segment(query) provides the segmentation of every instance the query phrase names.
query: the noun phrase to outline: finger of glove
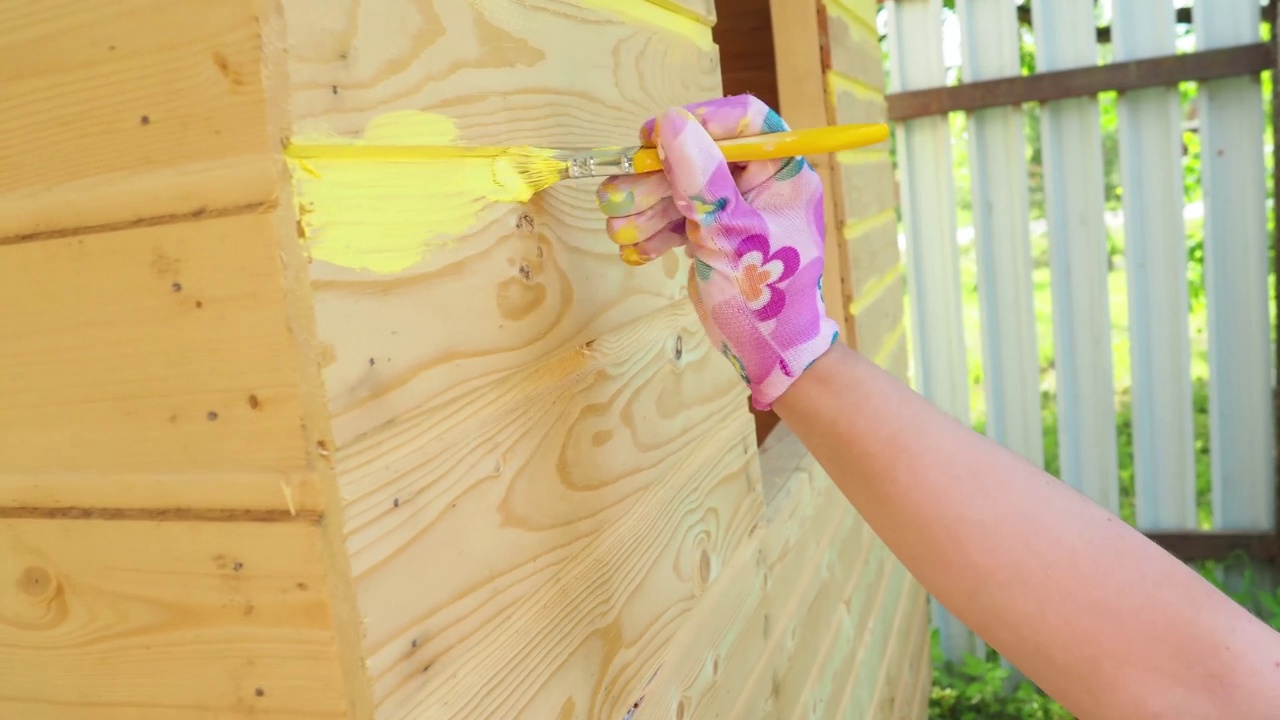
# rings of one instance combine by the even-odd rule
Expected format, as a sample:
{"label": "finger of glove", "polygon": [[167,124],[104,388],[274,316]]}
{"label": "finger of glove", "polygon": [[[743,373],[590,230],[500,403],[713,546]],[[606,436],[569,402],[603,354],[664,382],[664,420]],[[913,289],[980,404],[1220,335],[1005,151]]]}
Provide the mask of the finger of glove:
{"label": "finger of glove", "polygon": [[606,230],[609,237],[617,244],[623,246],[634,245],[662,230],[676,221],[684,221],[684,216],[676,206],[672,197],[666,197],[650,208],[639,213],[621,218],[611,218],[606,221]]}
{"label": "finger of glove", "polygon": [[688,237],[684,230],[687,220],[682,217],[636,244],[620,247],[619,253],[623,261],[630,265],[637,266],[646,264],[660,257],[667,252],[685,245],[688,241]]}
{"label": "finger of glove", "polygon": [[613,176],[602,182],[597,191],[598,204],[605,217],[616,218],[628,217],[652,208],[664,199],[669,199],[672,194],[670,182],[664,172],[653,172],[636,175]]}
{"label": "finger of glove", "polygon": [[[723,140],[784,131],[788,129],[777,113],[755,96],[744,94],[705,101],[683,106],[684,110],[691,114],[714,140]],[[658,119],[654,117],[641,127],[640,140],[645,147],[657,147],[654,129]]]}
{"label": "finger of glove", "polygon": [[[686,217],[703,228],[716,224],[724,217],[739,213],[745,202],[738,190],[732,174],[719,149],[703,127],[684,109],[672,108],[661,115],[656,132],[658,152],[672,187],[675,206]],[[706,232],[691,232],[690,242],[700,243]]]}
{"label": "finger of glove", "polygon": [[[753,95],[737,95],[684,106],[715,141],[721,140],[790,131],[790,127],[776,111]],[[802,158],[785,158],[733,164],[732,168],[739,191],[744,195],[763,186],[776,176],[785,179],[796,176],[804,167]],[[656,118],[647,122],[641,130],[641,141],[648,146],[655,146],[654,131]]]}

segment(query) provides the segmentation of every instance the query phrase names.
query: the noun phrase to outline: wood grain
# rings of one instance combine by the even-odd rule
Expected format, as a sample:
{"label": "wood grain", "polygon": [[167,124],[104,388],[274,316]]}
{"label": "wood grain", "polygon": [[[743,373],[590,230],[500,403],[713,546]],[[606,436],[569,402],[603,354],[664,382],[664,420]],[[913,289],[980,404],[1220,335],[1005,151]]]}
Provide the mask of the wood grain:
{"label": "wood grain", "polygon": [[868,287],[874,284],[888,272],[901,263],[902,259],[898,244],[898,228],[896,220],[864,228],[862,232],[845,238],[851,257],[851,290],[854,297],[861,297]]}
{"label": "wood grain", "polygon": [[827,31],[830,54],[830,67],[836,71],[863,84],[870,89],[883,93],[885,86],[885,73],[878,36],[869,28],[857,20],[837,3],[827,2]]}
{"label": "wood grain", "polygon": [[289,339],[272,217],[256,214],[0,247],[0,332],[7,340],[0,348],[0,463],[6,473],[71,472],[161,473],[301,470],[305,465],[295,363]]}
{"label": "wood grain", "polygon": [[302,523],[210,523],[0,519],[0,715],[27,720],[176,720],[231,716],[291,720],[348,717],[336,657],[317,527]]}
{"label": "wood grain", "polygon": [[871,299],[869,305],[861,309],[856,316],[859,347],[870,350],[876,349],[899,328],[903,325],[905,318],[905,309],[903,299],[905,288],[905,276],[899,274],[882,290]]}
{"label": "wood grain", "polygon": [[[314,262],[310,274],[335,446],[333,460],[346,506],[344,522],[378,717],[621,717],[644,692],[701,596],[714,585],[764,510],[746,391],[723,359],[711,350],[686,298],[687,259],[677,252],[641,270],[623,266],[606,235],[591,183],[563,183],[523,205],[493,204],[458,241],[396,276],[359,273]],[[631,143],[642,122],[662,108],[720,95],[716,52],[662,27],[562,0],[438,0],[414,3],[331,1],[286,3],[296,130],[351,135],[377,114],[410,107],[450,117],[468,143],[573,146]]]}
{"label": "wood grain", "polygon": [[262,203],[276,195],[275,175],[268,153],[278,148],[267,112],[262,70],[263,18],[269,15],[269,4],[255,0],[201,0],[180,4],[151,0],[117,2],[69,0],[17,0],[0,6],[0,78],[0,180],[0,241],[149,218],[173,218]]}
{"label": "wood grain", "polygon": [[838,164],[840,183],[842,220],[846,223],[870,218],[886,210],[893,210],[896,206],[896,190],[892,163],[887,156],[869,155],[864,162],[853,164],[842,162]]}
{"label": "wood grain", "polygon": [[683,15],[689,15],[708,25],[714,25],[717,21],[717,13],[715,0],[647,0],[658,6],[665,8]]}

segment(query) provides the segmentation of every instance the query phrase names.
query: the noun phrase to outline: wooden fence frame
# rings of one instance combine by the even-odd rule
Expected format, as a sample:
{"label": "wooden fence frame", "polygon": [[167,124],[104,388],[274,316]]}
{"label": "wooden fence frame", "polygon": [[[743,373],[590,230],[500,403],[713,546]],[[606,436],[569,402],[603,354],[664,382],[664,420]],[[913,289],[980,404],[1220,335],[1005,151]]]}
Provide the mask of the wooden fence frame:
{"label": "wooden fence frame", "polygon": [[[1092,97],[1102,92],[1130,90],[1249,75],[1278,70],[1275,30],[1271,41],[1233,47],[1014,77],[964,83],[960,85],[887,94],[888,114],[891,124],[926,117],[1027,103],[1041,103],[1075,97]],[[1183,561],[1223,560],[1239,552],[1258,562],[1272,564],[1280,579],[1280,520],[1273,531],[1145,531],[1146,536]],[[1274,127],[1280,128],[1280,86],[1273,82],[1271,109]],[[1273,142],[1274,168],[1272,182],[1280,189],[1280,142]],[[1275,28],[1277,0],[1270,0],[1261,17]],[[1273,241],[1280,249],[1280,218],[1276,218]],[[1273,269],[1280,278],[1280,251]],[[1271,299],[1280,312],[1280,291]],[[1280,423],[1276,424],[1276,443],[1280,448]],[[1276,516],[1280,519],[1280,497],[1277,493]],[[1273,402],[1280,414],[1280,399],[1273,395]],[[1272,216],[1277,216],[1277,206],[1272,206]],[[1275,360],[1280,364],[1280,349]]]}

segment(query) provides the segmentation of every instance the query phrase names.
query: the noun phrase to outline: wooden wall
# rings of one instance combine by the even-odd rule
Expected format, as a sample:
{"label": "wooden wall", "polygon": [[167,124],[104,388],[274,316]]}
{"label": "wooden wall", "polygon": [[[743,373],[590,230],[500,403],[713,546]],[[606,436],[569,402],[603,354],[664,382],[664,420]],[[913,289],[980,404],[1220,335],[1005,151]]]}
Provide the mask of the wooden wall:
{"label": "wooden wall", "polygon": [[[603,145],[625,143],[656,110],[722,92],[711,0],[203,0],[199,2],[24,0],[0,13],[0,235],[0,682],[0,716],[28,718],[621,718],[643,698],[640,717],[918,717],[929,684],[922,593],[784,428],[759,452],[742,384],[709,346],[686,297],[683,253],[636,270],[619,263],[594,204],[594,183],[562,184],[524,203],[494,203],[406,269],[376,272],[309,257],[281,148],[292,133],[357,137],[374,117],[417,109],[450,119],[468,144]],[[884,279],[898,264],[882,188],[854,168],[883,168],[883,150],[849,156],[850,171],[828,179],[844,225],[845,299],[880,296],[854,315],[857,344],[899,371],[900,290]],[[882,93],[864,62],[848,81],[817,75],[844,120],[883,115]],[[376,238],[378,217],[362,218]]]}
{"label": "wooden wall", "polygon": [[280,108],[269,84],[271,9],[249,0],[126,1],[30,0],[0,5],[0,241],[0,717],[25,719],[180,720],[215,717],[349,718],[340,639],[330,592],[335,560],[344,557],[321,521],[326,505],[309,409],[320,399],[318,376],[301,364],[293,332],[308,311],[288,286],[282,259],[300,255],[290,234],[294,209],[279,203]]}

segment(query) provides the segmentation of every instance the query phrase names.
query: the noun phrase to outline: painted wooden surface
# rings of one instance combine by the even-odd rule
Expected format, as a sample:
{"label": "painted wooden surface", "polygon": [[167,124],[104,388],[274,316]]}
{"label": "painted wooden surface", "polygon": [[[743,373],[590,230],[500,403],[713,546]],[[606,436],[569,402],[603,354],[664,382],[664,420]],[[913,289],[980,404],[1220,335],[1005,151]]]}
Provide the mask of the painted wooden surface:
{"label": "painted wooden surface", "polygon": [[[955,194],[948,123],[946,117],[928,117],[905,121],[895,127],[902,190],[901,201],[903,227],[906,237],[906,266],[912,306],[911,323],[914,381],[916,388],[935,405],[967,425],[969,416],[967,368],[961,311],[962,306],[955,215]],[[939,0],[898,0],[887,5],[891,90],[898,92],[944,85],[941,27],[941,4]],[[933,613],[945,655],[957,659],[980,650],[981,642],[934,600]]]}
{"label": "painted wooden surface", "polygon": [[[1107,274],[1107,242],[1104,214],[1101,136],[1096,98],[1075,98],[1044,104],[1041,113],[1041,135],[1053,305],[1055,362],[1059,426],[1059,459],[1061,479],[1111,511],[1119,512],[1119,489]],[[1033,13],[1044,20],[1036,23],[1037,67],[1041,72],[1096,65],[1097,51],[1093,3],[1088,0],[1033,0]]]}
{"label": "painted wooden surface", "polygon": [[[1189,330],[1186,309],[1188,305],[1183,197],[1181,107],[1178,91],[1174,86],[1123,93],[1119,98],[1119,143],[1124,202],[1126,270],[1129,300],[1136,517],[1139,529],[1193,529],[1197,528]],[[1146,0],[1117,5],[1113,23],[1113,44],[1116,62],[1174,54],[1175,49],[1174,8],[1159,0]]]}
{"label": "painted wooden surface", "polygon": [[[1003,107],[977,111],[968,116],[969,155],[982,334],[983,387],[986,397],[986,429],[988,436],[1041,467],[1044,460],[1040,397],[1039,349],[1035,327],[1024,123],[1021,107]],[[1015,6],[999,0],[970,0],[957,6],[961,28],[963,69],[967,81],[979,81],[1020,75],[1019,33]]]}
{"label": "painted wooden surface", "polygon": [[[1199,85],[1202,157],[1201,168],[1205,200],[1205,284],[1208,319],[1210,378],[1210,432],[1214,526],[1222,529],[1263,530],[1275,528],[1274,419],[1270,396],[1273,371],[1269,339],[1267,231],[1263,153],[1263,119],[1258,79],[1242,77],[1210,81]],[[1257,8],[1244,1],[1214,2],[1211,10],[1198,1],[1195,25],[1197,49],[1212,49],[1258,41]]]}

